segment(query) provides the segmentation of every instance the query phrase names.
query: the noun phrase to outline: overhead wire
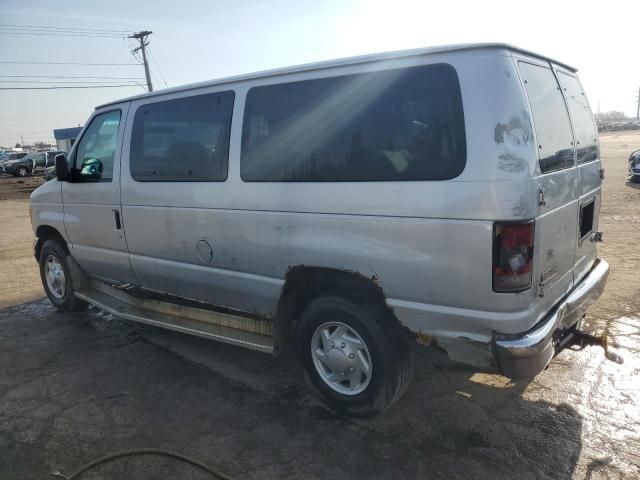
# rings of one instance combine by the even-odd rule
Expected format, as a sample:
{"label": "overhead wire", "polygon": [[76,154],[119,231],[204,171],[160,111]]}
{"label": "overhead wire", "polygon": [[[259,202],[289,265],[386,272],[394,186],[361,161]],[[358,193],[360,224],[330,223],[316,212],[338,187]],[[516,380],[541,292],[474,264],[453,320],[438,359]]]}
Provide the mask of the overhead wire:
{"label": "overhead wire", "polygon": [[101,38],[120,38],[130,33],[130,31],[105,29],[93,29],[73,27],[64,27],[42,26],[28,25],[6,24],[0,24],[0,34],[9,35],[55,36],[62,37],[78,37]]}
{"label": "overhead wire", "polygon": [[18,114],[0,115],[0,118],[24,118],[40,116],[48,116],[46,117],[55,116],[67,116],[86,115],[88,112],[63,112],[55,113],[46,113],[22,114]]}
{"label": "overhead wire", "polygon": [[66,79],[101,79],[124,80],[145,80],[141,77],[121,77],[99,76],[75,76],[53,75],[0,75],[0,78],[43,78]]}
{"label": "overhead wire", "polygon": [[[89,81],[83,80],[79,81],[69,80],[62,81],[50,80],[0,80],[0,83],[9,83],[32,84],[102,84],[119,83],[128,83],[126,82],[121,82],[118,80],[103,80]],[[137,83],[134,81],[128,81],[132,83]]]}
{"label": "overhead wire", "polygon": [[20,35],[43,36],[72,37],[99,38],[120,38],[127,34],[92,34],[70,33],[46,32],[24,32],[12,31],[4,30],[0,29],[0,35]]}
{"label": "overhead wire", "polygon": [[95,66],[137,66],[140,64],[134,63],[96,63],[74,62],[36,62],[14,61],[0,61],[0,64],[14,64],[37,65],[72,65]]}
{"label": "overhead wire", "polygon": [[79,86],[66,86],[44,87],[0,87],[0,91],[15,90],[44,90],[67,89],[77,89],[100,88],[105,88],[128,87],[134,87],[139,86],[145,89],[145,87],[139,84],[123,84],[121,85],[101,85]]}
{"label": "overhead wire", "polygon": [[165,85],[165,87],[169,87],[164,76],[160,68],[159,63],[156,58],[155,55],[152,54],[150,46],[147,46],[147,50],[149,53],[150,58],[153,60],[157,68],[157,70]]}
{"label": "overhead wire", "polygon": [[[0,91],[20,91],[110,88],[123,88],[130,87],[146,89],[141,82],[145,80],[138,77],[99,76],[35,75],[4,75],[0,76],[0,83],[8,86],[0,86]],[[46,36],[61,37],[100,38],[119,38],[123,39],[133,31],[105,28],[101,29],[36,25],[0,24],[0,35]],[[7,65],[73,65],[93,67],[138,66],[144,62],[135,55],[134,56],[137,63],[110,63],[67,61],[54,62],[46,61],[0,60],[0,64]],[[52,133],[40,134],[32,133],[22,134],[26,138],[49,137]],[[39,114],[31,115],[3,115],[4,118],[22,117],[23,118],[35,117]],[[70,117],[78,114],[45,114],[49,116]],[[165,84],[167,84],[160,71],[158,65],[158,70]],[[22,86],[25,84],[39,84],[32,86]],[[158,61],[154,58],[156,65]]]}
{"label": "overhead wire", "polygon": [[99,32],[129,33],[131,30],[100,29],[95,29],[80,27],[63,27],[55,26],[33,25],[4,24],[0,24],[0,28],[5,27],[12,28],[35,29],[61,30],[66,31],[74,30],[76,31]]}

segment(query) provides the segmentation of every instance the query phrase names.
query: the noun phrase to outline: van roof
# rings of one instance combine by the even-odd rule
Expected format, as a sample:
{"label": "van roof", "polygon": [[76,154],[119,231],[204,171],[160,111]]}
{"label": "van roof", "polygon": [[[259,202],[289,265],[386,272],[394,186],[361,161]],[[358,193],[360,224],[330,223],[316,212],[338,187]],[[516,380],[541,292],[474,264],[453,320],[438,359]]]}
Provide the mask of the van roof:
{"label": "van roof", "polygon": [[554,63],[573,72],[578,71],[574,67],[539,54],[505,43],[473,43],[471,44],[460,44],[429,47],[370,54],[305,64],[295,66],[278,68],[252,73],[238,75],[189,84],[128,97],[97,106],[95,110],[111,105],[137,99],[156,96],[210,86],[221,85],[241,81],[323,69],[348,65],[368,63],[398,58],[435,54],[476,49],[504,49],[528,55]]}

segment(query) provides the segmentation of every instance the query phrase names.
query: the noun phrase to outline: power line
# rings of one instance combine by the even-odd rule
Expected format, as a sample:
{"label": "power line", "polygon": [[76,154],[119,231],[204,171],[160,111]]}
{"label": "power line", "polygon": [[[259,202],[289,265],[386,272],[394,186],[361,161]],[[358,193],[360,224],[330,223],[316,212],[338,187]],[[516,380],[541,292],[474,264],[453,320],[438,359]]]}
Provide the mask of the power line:
{"label": "power line", "polygon": [[120,85],[102,85],[80,86],[67,86],[45,87],[0,87],[0,90],[6,91],[7,90],[42,90],[65,89],[77,89],[100,88],[130,87],[142,86],[143,85],[125,84]]}
{"label": "power line", "polygon": [[0,61],[0,64],[14,64],[37,65],[72,65],[95,66],[140,66],[136,63],[95,63],[73,62],[36,62],[14,61]]}
{"label": "power line", "polygon": [[80,34],[72,33],[44,32],[18,32],[6,31],[0,30],[0,35],[20,35],[43,36],[72,37],[99,38],[120,38],[125,34]]}
{"label": "power line", "polygon": [[74,31],[95,32],[100,32],[123,33],[129,33],[132,31],[130,30],[100,29],[96,29],[73,27],[68,27],[46,26],[28,25],[6,24],[0,24],[0,27],[17,28],[28,29],[32,29],[45,30],[43,29],[52,30]]}
{"label": "power line", "polygon": [[48,113],[30,114],[26,115],[22,114],[12,115],[0,115],[0,118],[26,118],[40,116],[48,116],[46,117],[55,116],[68,116],[87,115],[88,112],[80,112],[74,113],[68,112],[70,113]]}
{"label": "power line", "polygon": [[28,34],[33,33],[43,33],[59,35],[71,34],[94,35],[98,35],[121,36],[126,35],[126,32],[121,33],[117,32],[101,31],[64,30],[35,29],[16,28],[10,27],[0,27],[0,31],[13,32],[24,33]]}
{"label": "power line", "polygon": [[152,54],[150,47],[148,49],[150,57],[154,62],[161,77],[165,85],[165,87],[168,87],[168,85],[164,76],[160,68],[159,63],[156,58],[155,55]]}
{"label": "power line", "polygon": [[136,77],[120,77],[98,76],[70,76],[48,75],[0,75],[0,78],[43,78],[66,79],[100,79],[123,80],[145,80],[144,78]]}
{"label": "power line", "polygon": [[0,124],[0,128],[6,133],[6,129],[20,130],[24,129],[37,128],[39,129],[42,128],[48,131],[52,124],[60,124],[62,123],[72,125],[81,124],[85,124],[86,118],[80,121],[74,120],[64,121],[66,120],[54,120],[51,122],[46,123],[28,124]]}
{"label": "power line", "polygon": [[[118,80],[108,80],[86,81],[65,81],[43,80],[0,80],[0,83],[9,83],[32,84],[95,84],[101,84],[118,83]],[[132,84],[140,84],[137,82],[131,81]]]}

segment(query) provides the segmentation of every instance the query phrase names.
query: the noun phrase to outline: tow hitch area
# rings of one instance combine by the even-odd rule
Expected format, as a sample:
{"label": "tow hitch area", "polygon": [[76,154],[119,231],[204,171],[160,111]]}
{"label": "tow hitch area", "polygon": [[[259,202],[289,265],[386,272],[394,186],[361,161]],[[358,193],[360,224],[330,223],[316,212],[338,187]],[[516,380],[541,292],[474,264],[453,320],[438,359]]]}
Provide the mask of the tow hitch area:
{"label": "tow hitch area", "polygon": [[623,364],[624,360],[621,356],[609,350],[608,345],[608,335],[606,329],[601,336],[596,336],[577,330],[573,330],[561,339],[556,348],[556,353],[558,353],[565,348],[569,348],[575,351],[579,351],[590,345],[599,346],[603,348],[606,358],[618,364]]}

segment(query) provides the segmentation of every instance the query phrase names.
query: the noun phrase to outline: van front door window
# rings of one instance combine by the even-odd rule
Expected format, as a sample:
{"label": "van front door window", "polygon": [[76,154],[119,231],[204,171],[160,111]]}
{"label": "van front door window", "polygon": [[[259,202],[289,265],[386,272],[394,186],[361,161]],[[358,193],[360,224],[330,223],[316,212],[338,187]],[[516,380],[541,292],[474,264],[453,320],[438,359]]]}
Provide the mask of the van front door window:
{"label": "van front door window", "polygon": [[95,117],[80,140],[76,151],[75,174],[75,179],[79,181],[111,181],[113,176],[113,165],[121,113],[117,110],[102,114]]}

